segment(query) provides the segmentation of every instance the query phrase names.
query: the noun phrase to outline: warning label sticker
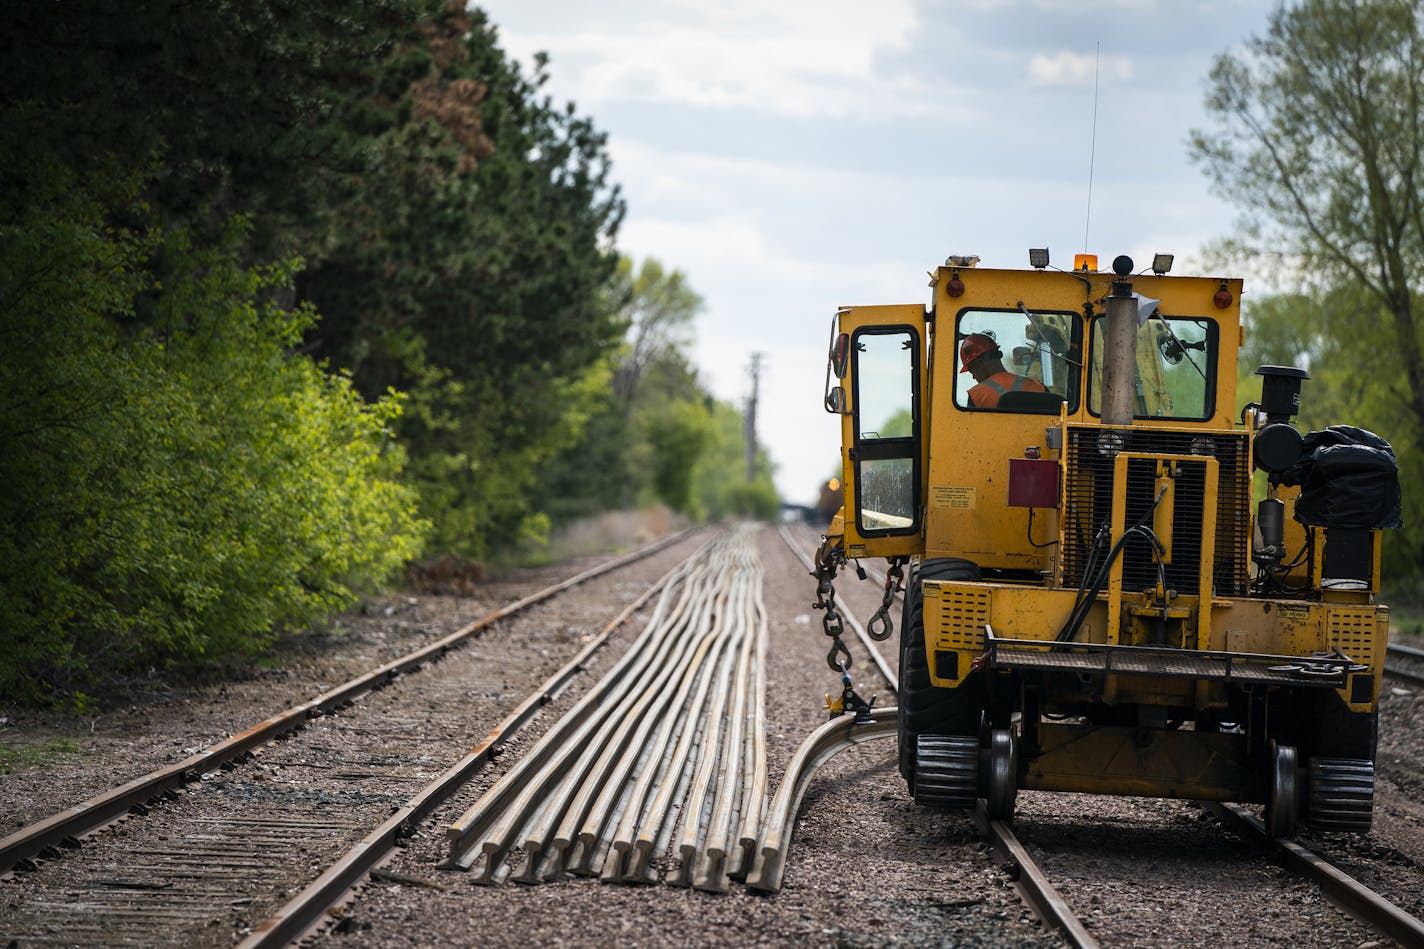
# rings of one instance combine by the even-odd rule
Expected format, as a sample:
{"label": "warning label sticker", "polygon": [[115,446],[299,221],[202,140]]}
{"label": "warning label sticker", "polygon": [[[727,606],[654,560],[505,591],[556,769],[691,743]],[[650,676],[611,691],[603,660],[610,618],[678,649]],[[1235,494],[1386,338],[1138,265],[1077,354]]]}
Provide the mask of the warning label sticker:
{"label": "warning label sticker", "polygon": [[971,486],[937,486],[931,488],[931,505],[936,508],[970,510],[976,509],[976,488]]}

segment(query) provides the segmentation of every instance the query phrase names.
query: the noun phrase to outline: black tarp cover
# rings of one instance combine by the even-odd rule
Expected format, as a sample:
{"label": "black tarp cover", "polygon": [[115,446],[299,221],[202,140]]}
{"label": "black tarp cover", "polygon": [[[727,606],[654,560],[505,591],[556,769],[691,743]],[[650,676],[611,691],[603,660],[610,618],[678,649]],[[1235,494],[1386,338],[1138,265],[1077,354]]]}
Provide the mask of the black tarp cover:
{"label": "black tarp cover", "polygon": [[1389,443],[1374,433],[1354,426],[1338,425],[1304,435],[1302,458],[1281,474],[1281,483],[1302,486],[1295,506],[1294,518],[1303,524],[1333,528],[1368,529],[1398,528],[1402,526],[1402,503],[1397,461]]}

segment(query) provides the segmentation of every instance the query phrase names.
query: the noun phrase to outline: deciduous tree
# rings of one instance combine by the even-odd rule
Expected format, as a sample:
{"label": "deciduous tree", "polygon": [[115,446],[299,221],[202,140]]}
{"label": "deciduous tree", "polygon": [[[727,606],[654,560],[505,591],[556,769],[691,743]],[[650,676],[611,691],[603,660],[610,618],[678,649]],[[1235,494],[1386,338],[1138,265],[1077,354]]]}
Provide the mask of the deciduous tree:
{"label": "deciduous tree", "polygon": [[[1293,308],[1304,327],[1301,349],[1317,378],[1302,399],[1318,399],[1341,411],[1332,421],[1373,426],[1395,444],[1408,484],[1424,471],[1424,340],[1417,303],[1424,280],[1424,12],[1414,0],[1306,0],[1277,8],[1265,33],[1239,52],[1220,55],[1211,70],[1206,106],[1214,122],[1192,133],[1191,152],[1221,192],[1242,210],[1241,227],[1226,249],[1243,254],[1310,305]],[[1395,533],[1387,539],[1394,567],[1418,571],[1420,546]],[[1284,302],[1258,310],[1262,328],[1292,317],[1281,312]]]}

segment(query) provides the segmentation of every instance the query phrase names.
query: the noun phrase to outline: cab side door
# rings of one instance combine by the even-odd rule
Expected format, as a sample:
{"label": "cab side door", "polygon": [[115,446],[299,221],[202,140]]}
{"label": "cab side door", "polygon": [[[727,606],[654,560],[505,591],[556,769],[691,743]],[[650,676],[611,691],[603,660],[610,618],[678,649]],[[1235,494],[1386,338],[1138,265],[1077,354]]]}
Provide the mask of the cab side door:
{"label": "cab side door", "polygon": [[838,313],[838,333],[831,351],[832,372],[839,384],[827,394],[826,405],[842,417],[842,462],[845,493],[845,550],[850,558],[905,556],[922,551],[927,444],[923,436],[928,421],[927,324],[924,308],[917,305],[889,305],[844,308]]}

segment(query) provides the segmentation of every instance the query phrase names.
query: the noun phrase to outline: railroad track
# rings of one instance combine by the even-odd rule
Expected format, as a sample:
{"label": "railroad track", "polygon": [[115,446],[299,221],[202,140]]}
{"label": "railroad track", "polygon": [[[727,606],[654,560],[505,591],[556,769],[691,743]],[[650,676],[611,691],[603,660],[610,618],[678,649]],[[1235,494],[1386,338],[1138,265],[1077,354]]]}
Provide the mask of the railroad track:
{"label": "railroad track", "polygon": [[[1333,903],[1367,927],[1404,945],[1424,945],[1424,923],[1315,853],[1294,842],[1271,840],[1258,819],[1241,806],[1210,804],[1205,810],[1218,816],[1230,829],[1267,848],[1275,859],[1299,877],[1311,882]],[[895,735],[895,709],[883,709],[872,723],[855,724],[848,716],[831,721],[809,737],[798,752],[772,804],[756,864],[746,883],[751,888],[771,893],[779,889],[797,809],[816,768],[836,754],[859,743]],[[1059,932],[1075,948],[1098,946],[1095,936],[1051,883],[1046,873],[1007,823],[990,819],[981,805],[974,814],[975,823],[1013,879],[1018,894],[1048,928]],[[849,616],[848,622],[894,689],[895,680],[859,623]],[[810,552],[783,526],[782,537],[808,570],[814,569]],[[1391,645],[1390,653],[1424,662],[1424,651]],[[1417,682],[1424,682],[1424,676],[1392,666],[1389,673]]]}
{"label": "railroad track", "polygon": [[[1252,810],[1238,805],[1076,795],[1049,795],[1023,792],[1014,828],[1029,858],[1053,882],[1066,905],[1050,911],[1080,914],[1079,931],[1063,930],[1070,945],[1178,945],[1195,941],[1207,945],[1244,945],[1294,939],[1309,945],[1424,945],[1424,923],[1301,842],[1271,839]],[[1023,873],[1024,860],[997,847],[1012,873]],[[987,821],[981,809],[974,818],[982,828]]]}
{"label": "railroad track", "polygon": [[[290,857],[292,840],[324,836],[337,844],[302,855],[311,883],[280,908],[270,897],[242,946],[283,945],[309,931],[343,895],[378,869],[393,850],[489,761],[517,729],[568,687],[590,657],[639,605],[658,594],[660,603],[637,641],[563,721],[522,754],[506,789],[497,784],[447,830],[447,866],[471,870],[467,879],[536,883],[584,873],[626,883],[662,881],[719,892],[742,876],[749,888],[773,893],[779,888],[797,811],[817,768],[842,750],[895,733],[895,708],[879,709],[869,725],[842,716],[817,730],[797,752],[773,798],[766,803],[765,750],[758,751],[759,698],[765,687],[764,609],[754,591],[759,585],[743,551],[717,563],[717,581],[683,563],[609,624],[577,657],[534,690],[466,756],[431,782],[429,774],[385,774],[356,794],[332,797],[318,815],[291,807],[223,821],[184,811],[184,793],[160,804],[165,835],[192,843],[176,873],[170,859],[138,854],[115,834],[98,834],[84,849],[108,848],[82,888],[59,886],[60,898],[0,902],[0,937],[18,921],[38,921],[37,942],[114,944],[129,935],[143,944],[231,944],[251,924],[252,911],[229,905],[255,902],[223,872],[235,863],[256,871]],[[348,749],[351,732],[334,727],[356,716],[321,714],[298,739],[258,749],[248,767],[203,779],[246,809],[292,789],[239,776],[270,766],[313,767],[311,733],[329,729],[314,746]],[[1026,903],[1074,945],[1093,945],[1092,935],[1052,887],[1007,824],[977,818]],[[376,762],[390,747],[336,762],[346,775],[380,770]],[[2,886],[46,875],[82,862],[73,858],[45,862],[41,873],[19,875]],[[867,637],[860,643],[893,690],[894,674]],[[782,538],[810,569],[804,546],[783,530]],[[212,906],[206,928],[196,932],[190,923]],[[581,728],[598,716],[602,739]],[[238,911],[249,922],[240,928],[229,921]],[[472,683],[463,671],[459,685],[467,695]],[[697,815],[698,820],[671,820],[673,813]],[[494,805],[524,800],[513,810]],[[727,622],[703,622],[717,613]],[[240,823],[247,840],[233,836]]]}
{"label": "railroad track", "polygon": [[1424,946],[1424,921],[1408,913],[1377,892],[1335,866],[1324,857],[1292,841],[1271,839],[1260,819],[1245,808],[1232,804],[1209,804],[1206,810],[1218,816],[1231,828],[1253,842],[1268,847],[1274,858],[1293,873],[1314,883],[1332,903],[1366,925],[1406,946]]}
{"label": "railroad track", "polygon": [[[505,669],[464,647],[497,622],[510,621],[572,588],[613,582],[619,571],[647,558],[682,559],[693,540],[682,533],[523,598],[431,644],[260,723],[200,753],[7,836],[0,844],[0,866],[13,870],[0,885],[0,942],[84,944],[230,944],[295,874],[310,873],[314,889],[339,896],[338,881],[357,878],[446,795],[486,764],[503,743],[574,676],[627,617],[658,590],[655,585],[620,614],[568,665],[528,698],[438,782],[430,784],[431,763],[468,741],[458,713],[473,693],[503,695]],[[385,698],[420,669],[418,695],[428,712]],[[277,942],[284,942],[299,919],[291,914],[266,928]],[[377,827],[356,845],[362,859],[343,864],[342,845]],[[335,714],[360,700],[354,711]]]}
{"label": "railroad track", "polygon": [[[761,600],[761,572],[752,541],[753,526],[743,525],[715,543],[704,556],[688,562],[665,586],[655,613],[621,661],[529,750],[512,769],[446,831],[451,848],[446,866],[467,870],[478,866],[480,882],[496,883],[510,877],[528,883],[559,880],[568,874],[597,875],[609,882],[666,882],[724,893],[731,878],[744,876],[763,811],[766,783],[764,720],[766,616]],[[522,852],[517,867],[506,858],[515,848]]]}
{"label": "railroad track", "polygon": [[[833,719],[811,734],[798,749],[773,799],[758,847],[755,863],[746,881],[749,888],[767,893],[779,891],[799,807],[817,768],[837,754],[863,742],[897,736],[898,707],[875,710],[872,722],[858,722],[850,714]],[[973,818],[980,832],[1009,871],[1015,889],[1020,898],[1049,930],[1060,932],[1071,946],[1096,947],[1096,941],[1021,843],[1007,822],[989,819],[981,806]],[[898,690],[898,677],[857,618],[847,610],[845,619],[892,690]],[[782,539],[809,571],[815,571],[812,555],[783,524],[780,528]],[[885,574],[867,569],[883,587]]]}
{"label": "railroad track", "polygon": [[1385,669],[1386,674],[1416,685],[1424,685],[1424,650],[1392,643],[1387,646],[1387,656],[1397,660],[1392,664],[1387,661]]}

